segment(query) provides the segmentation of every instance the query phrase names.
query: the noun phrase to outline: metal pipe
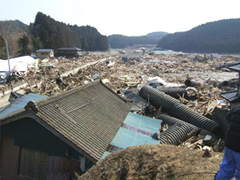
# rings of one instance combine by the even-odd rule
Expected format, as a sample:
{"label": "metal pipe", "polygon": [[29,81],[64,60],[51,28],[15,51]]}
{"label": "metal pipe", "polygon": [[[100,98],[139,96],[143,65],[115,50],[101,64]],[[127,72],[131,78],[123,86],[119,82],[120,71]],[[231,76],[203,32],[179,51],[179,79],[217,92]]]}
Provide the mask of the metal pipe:
{"label": "metal pipe", "polygon": [[11,72],[10,65],[9,57],[8,44],[7,40],[5,40],[6,51],[8,60],[9,74]]}
{"label": "metal pipe", "polygon": [[201,84],[201,83],[194,80],[187,79],[185,82],[185,85],[188,87],[194,87],[202,85]]}

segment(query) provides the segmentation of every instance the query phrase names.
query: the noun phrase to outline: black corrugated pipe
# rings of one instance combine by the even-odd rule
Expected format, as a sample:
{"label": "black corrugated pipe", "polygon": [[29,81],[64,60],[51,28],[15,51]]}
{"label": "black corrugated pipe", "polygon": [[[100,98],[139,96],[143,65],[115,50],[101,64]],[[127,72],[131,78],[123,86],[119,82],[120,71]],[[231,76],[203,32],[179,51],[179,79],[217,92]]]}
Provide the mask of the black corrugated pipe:
{"label": "black corrugated pipe", "polygon": [[189,123],[206,130],[216,135],[220,135],[222,134],[222,130],[219,124],[198,113],[184,105],[179,103],[179,104],[174,106],[170,111],[169,114],[182,120]]}
{"label": "black corrugated pipe", "polygon": [[201,83],[194,80],[187,79],[185,82],[185,85],[188,87],[194,87],[202,85],[201,84]]}
{"label": "black corrugated pipe", "polygon": [[164,88],[158,87],[157,89],[162,92],[163,92],[168,95],[170,96],[178,99],[180,95],[182,97],[184,94],[187,95],[187,90],[184,88]]}
{"label": "black corrugated pipe", "polygon": [[165,94],[166,93],[161,92],[156,89],[153,88],[149,86],[145,86],[143,87],[142,87],[139,93],[139,95],[145,99],[150,101],[150,104],[158,108],[162,106],[162,108],[166,111],[170,110],[175,104],[179,104],[179,101],[176,99],[172,97]]}
{"label": "black corrugated pipe", "polygon": [[202,129],[189,123],[183,121],[174,117],[168,116],[170,115],[162,114],[156,119],[159,119],[163,121],[161,125],[168,124],[170,126],[171,126],[177,123],[184,124],[185,124],[192,128],[192,130],[200,131]]}
{"label": "black corrugated pipe", "polygon": [[179,95],[180,96],[182,97],[184,94],[184,98],[187,99],[195,99],[197,95],[197,91],[194,87],[182,88],[166,88],[158,87],[157,89],[161,92],[163,92],[168,95],[177,99],[179,99]]}
{"label": "black corrugated pipe", "polygon": [[220,135],[222,134],[222,130],[220,126],[215,122],[205,117],[182,104],[174,98],[167,95],[162,92],[161,92],[156,89],[152,88],[148,86],[143,86],[145,87],[142,87],[139,93],[139,95],[145,99],[149,100],[151,105],[158,107],[162,106],[163,110],[164,110],[169,114],[184,121],[211,132],[215,134],[216,135]]}
{"label": "black corrugated pipe", "polygon": [[161,144],[167,144],[178,145],[185,141],[189,136],[188,134],[193,130],[190,126],[186,125],[187,124],[176,123],[165,131],[161,133],[160,134],[160,139],[159,137],[160,143]]}

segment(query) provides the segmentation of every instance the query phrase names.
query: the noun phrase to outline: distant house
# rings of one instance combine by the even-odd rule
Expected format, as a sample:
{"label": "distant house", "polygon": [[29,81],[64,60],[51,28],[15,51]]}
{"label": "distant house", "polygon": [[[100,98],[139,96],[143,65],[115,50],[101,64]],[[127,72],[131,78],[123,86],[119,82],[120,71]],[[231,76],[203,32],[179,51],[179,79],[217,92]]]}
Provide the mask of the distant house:
{"label": "distant house", "polygon": [[[113,92],[100,81],[95,82],[65,92],[53,97],[43,99],[39,101],[30,101],[24,108],[12,109],[14,111],[9,111],[0,117],[0,137],[1,143],[0,152],[0,179],[45,179],[49,180],[56,179],[70,179],[71,174],[74,172],[80,173],[85,171],[98,161],[104,153],[117,132],[122,125],[131,107],[132,103]],[[11,105],[5,108],[12,108]]]}
{"label": "distant house", "polygon": [[53,49],[38,49],[40,50],[36,50],[36,54],[37,58],[43,59],[46,58],[53,58],[54,57],[54,53]]}
{"label": "distant house", "polygon": [[81,57],[82,55],[82,50],[80,48],[74,47],[69,47],[67,48],[58,48],[56,54],[56,56],[73,57]]}

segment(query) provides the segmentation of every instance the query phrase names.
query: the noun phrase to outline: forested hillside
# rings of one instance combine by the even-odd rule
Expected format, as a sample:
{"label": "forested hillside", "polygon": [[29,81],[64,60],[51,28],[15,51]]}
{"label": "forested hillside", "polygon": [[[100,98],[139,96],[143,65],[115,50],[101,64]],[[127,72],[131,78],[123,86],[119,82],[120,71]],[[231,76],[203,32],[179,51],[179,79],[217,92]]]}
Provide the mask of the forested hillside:
{"label": "forested hillside", "polygon": [[[12,55],[17,54],[18,50],[18,42],[17,44],[18,39],[24,35],[25,34],[26,36],[29,32],[29,26],[17,20],[14,21],[0,21],[0,34],[4,40],[7,40],[8,42],[9,51],[10,55]],[[4,46],[3,48],[1,45],[0,50],[2,52],[6,51],[5,50]],[[4,48],[4,50],[2,49]]]}
{"label": "forested hillside", "polygon": [[130,36],[116,35],[112,35],[108,36],[109,47],[110,46],[112,48],[124,48],[128,46],[133,46],[137,44],[157,44],[160,39],[168,33],[162,32],[153,32],[155,33],[150,33],[145,36]]}
{"label": "forested hillside", "polygon": [[6,59],[7,57],[5,46],[5,43],[3,38],[1,34],[0,36],[0,59]]}
{"label": "forested hillside", "polygon": [[102,36],[97,30],[96,28],[89,26],[80,26],[80,27],[76,25],[72,26],[73,25],[67,25],[64,23],[56,21],[49,16],[46,15],[40,12],[36,15],[36,17],[35,21],[31,26],[31,34],[34,36],[35,40],[39,40],[42,44],[44,48],[50,48],[55,49],[61,47],[71,47],[75,46],[83,49],[84,50],[104,50],[108,49],[108,45],[107,38],[106,36]]}
{"label": "forested hillside", "polygon": [[165,32],[160,32],[162,31],[158,32],[152,32],[147,34],[146,36],[151,37],[162,37],[167,35],[169,33]]}
{"label": "forested hillside", "polygon": [[61,47],[77,47],[86,50],[91,51],[100,50],[100,51],[108,49],[108,44],[107,37],[102,35],[98,32],[96,28],[90,26],[86,26],[68,25],[61,22],[56,21],[49,16],[48,16],[40,12],[36,14],[35,22],[29,26],[23,23],[18,20],[12,21],[0,21],[0,54],[1,58],[5,58],[5,47],[2,45],[6,39],[8,42],[9,53],[11,57],[22,55],[21,47],[19,47],[19,40],[23,38],[27,38],[29,43],[27,45],[29,52],[33,52],[37,49],[42,48],[50,48],[55,50]]}
{"label": "forested hillside", "polygon": [[207,23],[194,28],[186,32],[181,32],[168,35],[164,37],[159,41],[158,46],[159,47],[176,51],[190,52],[209,53],[240,53],[240,19],[231,19],[227,20],[223,20]]}

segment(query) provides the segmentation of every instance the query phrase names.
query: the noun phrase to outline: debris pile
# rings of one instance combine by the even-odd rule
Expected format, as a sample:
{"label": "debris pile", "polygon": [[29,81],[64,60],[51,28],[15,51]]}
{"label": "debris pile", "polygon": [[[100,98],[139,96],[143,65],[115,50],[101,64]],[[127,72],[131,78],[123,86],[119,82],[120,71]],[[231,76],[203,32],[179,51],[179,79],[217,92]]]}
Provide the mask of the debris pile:
{"label": "debris pile", "polygon": [[189,100],[184,97],[184,95],[181,97],[179,97],[180,101],[184,104],[192,109],[197,112],[200,113],[205,116],[212,117],[214,112],[215,108],[224,109],[228,109],[229,105],[229,103],[220,96],[220,94],[222,91],[222,90],[212,86],[213,85],[204,85],[206,86],[197,88],[196,99],[192,100]]}
{"label": "debris pile", "polygon": [[[215,108],[225,110],[229,108],[229,103],[219,96],[223,89],[226,85],[222,82],[228,82],[237,77],[237,73],[230,72],[227,70],[221,70],[217,68],[223,64],[230,63],[236,63],[239,59],[235,57],[220,55],[215,55],[210,58],[205,57],[204,61],[199,58],[196,59],[194,54],[141,54],[138,59],[128,60],[122,60],[122,54],[118,52],[101,53],[97,52],[86,55],[80,58],[72,59],[61,58],[50,60],[41,60],[38,64],[39,69],[29,71],[24,77],[16,76],[16,85],[18,81],[27,82],[27,86],[23,88],[27,93],[32,92],[43,95],[52,96],[59,93],[96,80],[100,79],[112,90],[123,96],[126,91],[133,91],[138,90],[147,85],[162,93],[172,96],[173,98],[167,98],[160,103],[162,107],[152,104],[147,94],[145,98],[146,104],[150,103],[148,107],[149,112],[155,112],[148,114],[140,110],[146,109],[146,107],[137,107],[135,113],[143,114],[158,118],[162,110],[175,117],[189,122],[198,128],[186,126],[186,123],[179,123],[168,129],[174,129],[180,132],[180,137],[184,137],[180,142],[175,140],[175,144],[182,144],[188,137],[192,137],[185,134],[193,134],[192,130],[204,129],[214,134],[219,128],[216,123],[210,120],[214,114]],[[190,120],[195,117],[199,120],[199,124],[193,124]],[[178,114],[183,114],[184,117],[178,117]],[[171,139],[164,139],[168,143]],[[102,57],[105,61],[99,61]],[[169,97],[162,94],[161,97]],[[163,101],[167,104],[162,105]],[[92,65],[91,62],[97,62]],[[179,109],[183,110],[178,113]],[[170,105],[167,101],[171,101]],[[199,126],[201,123],[203,127]],[[175,136],[179,136],[177,133]]]}
{"label": "debris pile", "polygon": [[[226,63],[236,63],[240,58],[221,55],[215,55],[210,58],[198,56],[191,54],[160,54],[146,53],[138,54],[138,58],[123,58],[120,52],[110,52],[106,53],[94,52],[80,58],[72,59],[65,58],[37,60],[34,68],[30,68],[26,74],[12,73],[10,77],[11,86],[15,87],[23,84],[27,85],[21,88],[26,94],[31,92],[48,96],[53,96],[57,94],[94,81],[99,79],[111,89],[120,95],[135,101],[130,112],[143,115],[162,120],[161,128],[157,134],[158,127],[149,138],[155,138],[160,145],[151,147],[147,146],[129,148],[125,150],[114,153],[100,162],[87,173],[79,178],[83,179],[129,179],[133,178],[138,179],[161,179],[168,178],[185,179],[186,175],[193,178],[212,179],[218,168],[218,164],[222,158],[214,153],[223,151],[224,141],[224,135],[227,124],[224,124],[224,128],[219,122],[212,120],[216,110],[228,110],[230,105],[227,101],[220,97],[220,93],[229,88],[234,89],[238,86],[236,79],[238,74],[217,68]],[[203,158],[208,157],[213,163],[209,167],[209,161],[205,162]]]}
{"label": "debris pile", "polygon": [[[180,85],[184,85],[184,82],[189,78],[195,79],[203,84],[213,84],[214,81],[216,84],[228,79],[232,78],[234,73],[224,72],[215,68],[225,63],[233,63],[235,59],[233,58],[222,58],[221,56],[214,60],[204,61],[206,62],[193,61],[194,56],[190,54],[178,55],[172,55],[156,54],[150,55],[146,54],[142,55],[140,60],[132,60],[125,62],[121,60],[121,54],[110,52],[112,53],[92,53],[82,57],[74,59],[60,58],[52,60],[45,59],[40,61],[38,70],[31,69],[24,77],[24,81],[18,79],[13,83],[13,87],[17,81],[28,82],[29,86],[35,85],[41,81],[43,81],[47,84],[55,83],[54,79],[68,71],[73,70],[90,62],[96,61],[102,58],[109,58],[107,62],[104,62],[93,65],[89,65],[88,67],[81,69],[81,72],[73,72],[67,77],[61,79],[68,81],[70,88],[79,85],[84,84],[97,78],[100,78],[106,82],[113,91],[132,89],[137,87],[142,84],[146,84],[150,77],[158,77],[168,83],[172,83]],[[45,94],[52,95],[59,92],[57,91]],[[54,87],[57,85],[53,84],[48,87]],[[43,93],[42,89],[39,93]]]}
{"label": "debris pile", "polygon": [[155,179],[175,179],[179,180],[192,179],[209,180],[214,179],[214,176],[218,170],[220,163],[222,159],[222,154],[218,153],[214,153],[211,157],[206,157],[202,151],[193,151],[186,148],[168,145],[142,145],[128,148],[124,150],[118,151],[105,158],[98,163],[93,167],[86,173],[76,179],[82,180],[93,179],[93,180],[98,179],[144,179],[148,180]]}

